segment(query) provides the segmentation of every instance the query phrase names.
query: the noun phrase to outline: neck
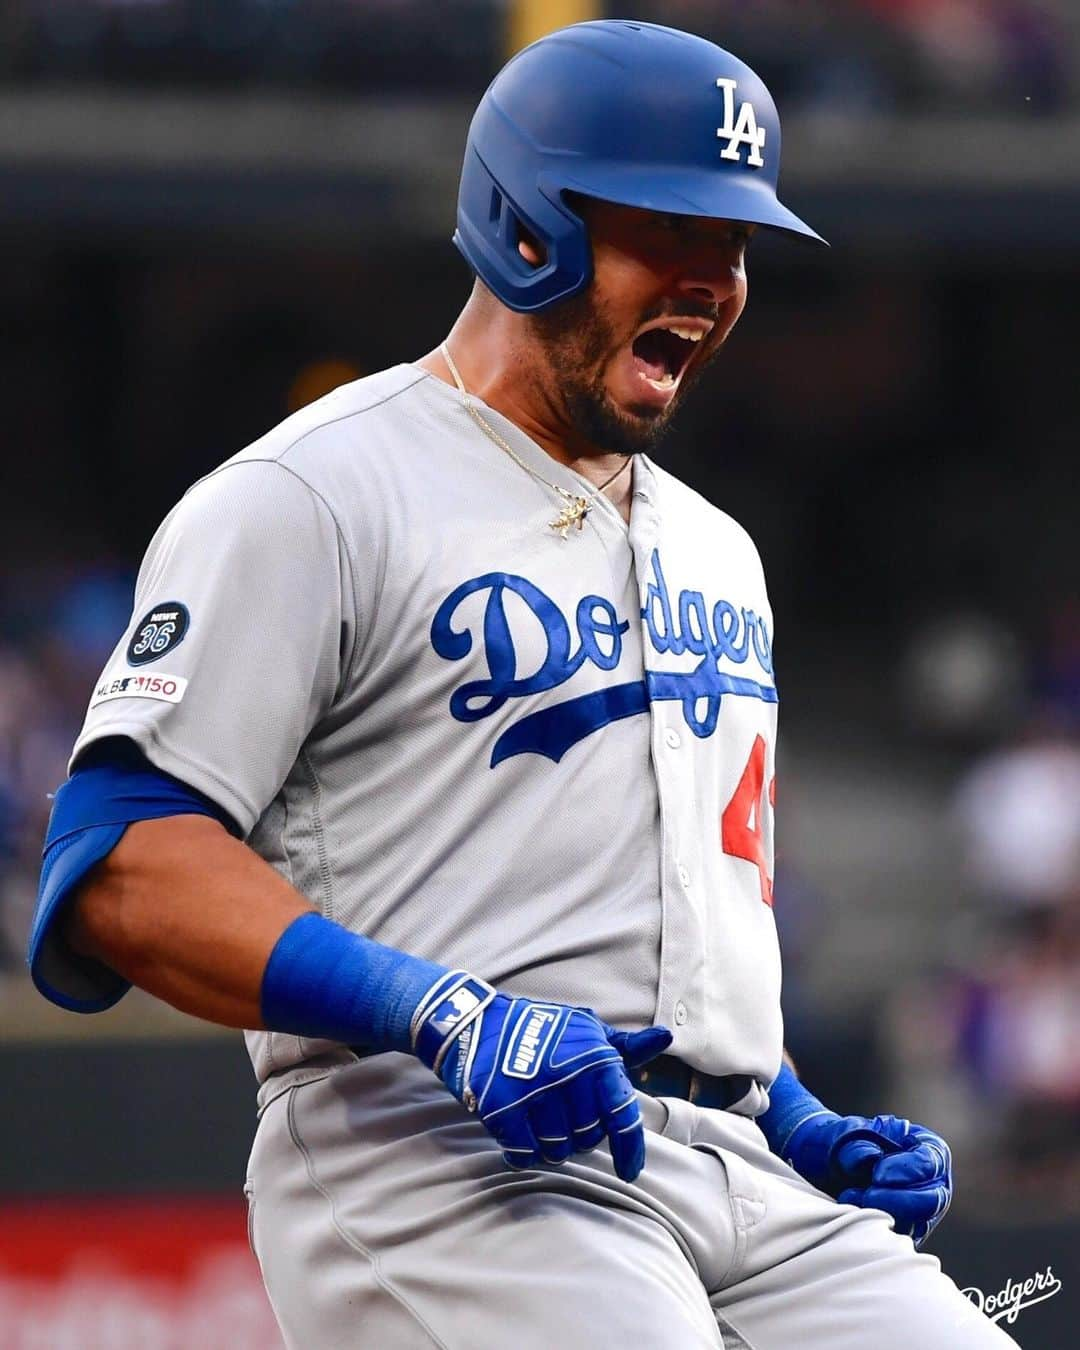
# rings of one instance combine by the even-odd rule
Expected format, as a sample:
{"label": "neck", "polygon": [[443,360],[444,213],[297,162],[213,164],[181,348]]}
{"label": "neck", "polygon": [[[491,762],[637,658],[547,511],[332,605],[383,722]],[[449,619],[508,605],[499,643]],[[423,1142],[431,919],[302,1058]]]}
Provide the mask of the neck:
{"label": "neck", "polygon": [[[522,329],[521,318],[476,288],[445,340],[466,390],[515,424],[557,462],[566,465],[598,487],[625,463],[625,457],[594,447],[575,432],[556,393],[538,377],[538,352]],[[414,363],[452,386],[457,384],[438,347]],[[607,491],[608,497],[627,514],[631,494],[632,474],[628,472],[617,479]]]}

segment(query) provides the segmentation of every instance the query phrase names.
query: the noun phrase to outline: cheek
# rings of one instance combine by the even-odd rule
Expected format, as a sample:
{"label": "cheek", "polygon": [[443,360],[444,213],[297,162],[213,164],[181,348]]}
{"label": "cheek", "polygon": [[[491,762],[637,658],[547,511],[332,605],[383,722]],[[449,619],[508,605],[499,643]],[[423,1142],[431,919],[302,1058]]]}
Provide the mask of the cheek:
{"label": "cheek", "polygon": [[636,328],[642,313],[662,297],[663,286],[656,273],[645,261],[628,252],[608,248],[594,250],[593,277],[593,290],[599,310],[606,315],[615,326]]}
{"label": "cheek", "polygon": [[737,273],[733,273],[735,284],[732,294],[721,306],[721,323],[725,331],[725,336],[735,325],[742,313],[748,299],[748,279],[745,268],[740,268]]}

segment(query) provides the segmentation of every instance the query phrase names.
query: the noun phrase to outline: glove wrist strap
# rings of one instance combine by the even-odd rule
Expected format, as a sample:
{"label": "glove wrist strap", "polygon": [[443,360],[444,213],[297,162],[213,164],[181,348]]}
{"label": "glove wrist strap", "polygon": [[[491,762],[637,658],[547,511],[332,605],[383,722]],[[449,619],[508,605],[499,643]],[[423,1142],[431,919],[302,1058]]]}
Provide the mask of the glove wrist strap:
{"label": "glove wrist strap", "polygon": [[413,1015],[410,1028],[411,1043],[416,1056],[437,1074],[452,1045],[465,1029],[477,1019],[496,996],[495,987],[465,971],[452,971],[431,986],[418,1005]]}

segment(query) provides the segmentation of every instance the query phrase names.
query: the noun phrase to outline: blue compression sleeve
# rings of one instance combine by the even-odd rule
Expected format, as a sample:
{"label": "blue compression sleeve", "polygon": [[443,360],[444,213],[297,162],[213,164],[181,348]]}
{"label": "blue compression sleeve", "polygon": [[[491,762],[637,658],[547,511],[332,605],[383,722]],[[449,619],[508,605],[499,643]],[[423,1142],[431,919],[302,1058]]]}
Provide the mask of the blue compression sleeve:
{"label": "blue compression sleeve", "polygon": [[400,952],[353,933],[313,912],[299,916],[285,929],[269,957],[262,980],[261,1005],[264,1024],[270,1029],[379,1050],[410,1051],[410,1022],[415,1009],[430,988],[448,972],[445,967]]}
{"label": "blue compression sleeve", "polygon": [[234,834],[239,832],[230,817],[206,796],[152,765],[127,738],[108,738],[91,746],[70,779],[56,792],[44,847],[37,903],[28,943],[28,963],[34,984],[43,995],[67,1010],[89,1013],[109,1008],[127,992],[131,984],[107,967],[72,952],[59,936],[60,920],[66,904],[91,868],[114,848],[131,822],[183,814],[211,815]]}
{"label": "blue compression sleeve", "polygon": [[786,1062],[769,1090],[770,1105],[767,1111],[756,1119],[773,1153],[782,1156],[797,1126],[812,1115],[832,1114],[818,1099],[806,1090]]}

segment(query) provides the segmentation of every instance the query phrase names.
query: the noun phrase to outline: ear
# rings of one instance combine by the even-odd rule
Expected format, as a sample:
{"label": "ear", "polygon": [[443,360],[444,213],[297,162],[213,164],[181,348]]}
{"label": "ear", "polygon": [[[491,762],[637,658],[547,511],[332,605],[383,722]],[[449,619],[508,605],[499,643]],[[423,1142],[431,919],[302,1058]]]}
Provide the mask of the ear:
{"label": "ear", "polygon": [[519,238],[517,246],[520,256],[533,267],[540,267],[546,260],[546,253],[541,244],[523,227],[519,226]]}

